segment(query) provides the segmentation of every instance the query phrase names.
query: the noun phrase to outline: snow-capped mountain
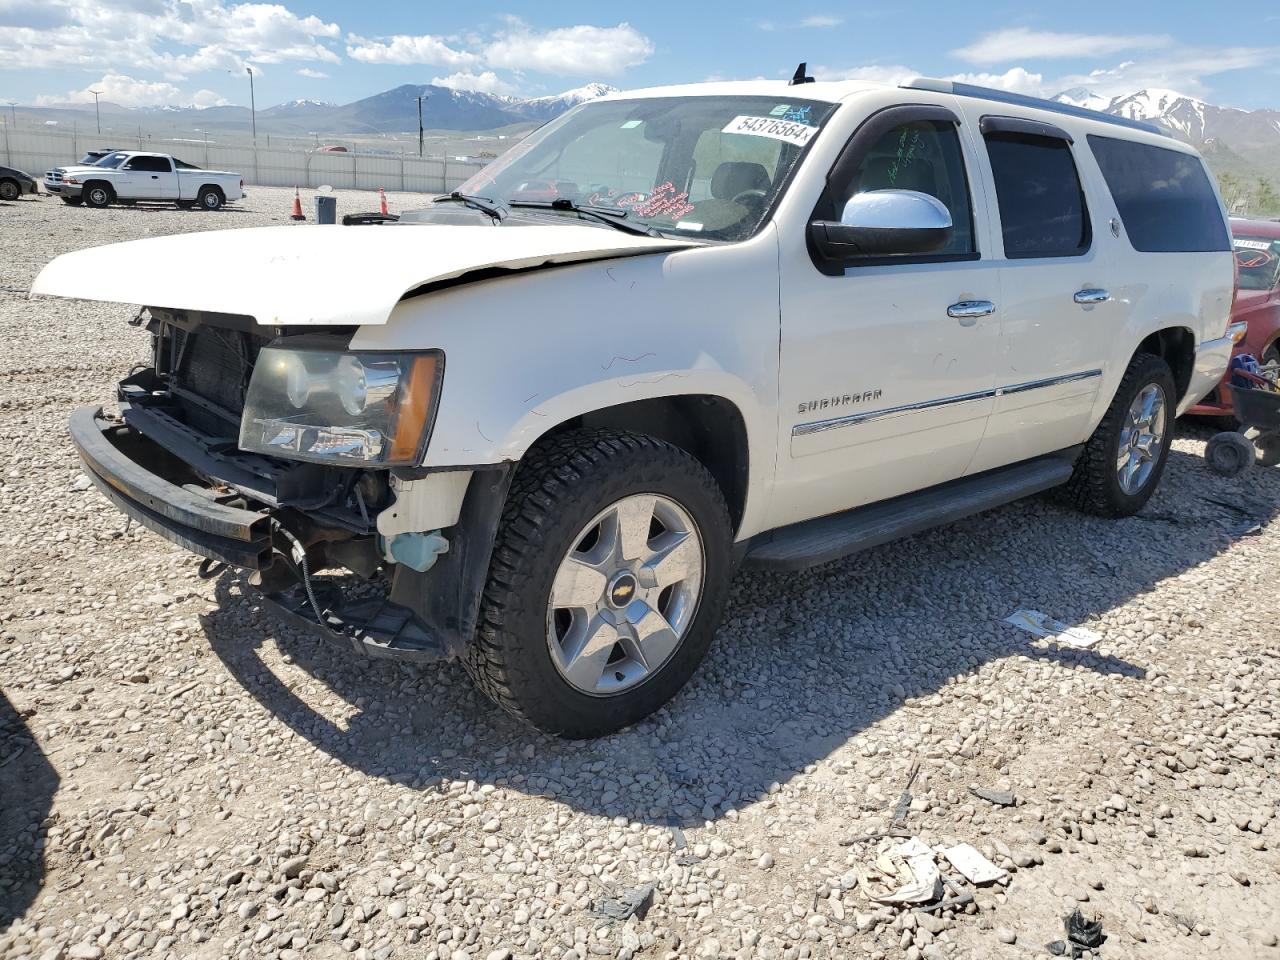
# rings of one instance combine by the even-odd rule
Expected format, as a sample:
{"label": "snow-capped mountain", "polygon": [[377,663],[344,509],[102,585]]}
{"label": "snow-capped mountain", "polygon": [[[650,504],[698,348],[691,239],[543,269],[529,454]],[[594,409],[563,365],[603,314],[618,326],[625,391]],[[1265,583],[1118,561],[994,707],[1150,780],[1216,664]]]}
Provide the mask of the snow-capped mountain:
{"label": "snow-capped mountain", "polygon": [[554,117],[580,103],[618,92],[618,88],[599,82],[594,82],[556,95],[512,100],[512,108],[517,112],[532,119],[546,120]]}
{"label": "snow-capped mountain", "polygon": [[1280,148],[1280,111],[1272,110],[1245,111],[1237,108],[1217,106],[1198,98],[1167,89],[1149,88],[1125,95],[1108,98],[1085,88],[1074,88],[1054,97],[1057,101],[1096,110],[1116,116],[1156,123],[1180,139],[1198,146],[1208,141],[1221,141],[1235,151]]}

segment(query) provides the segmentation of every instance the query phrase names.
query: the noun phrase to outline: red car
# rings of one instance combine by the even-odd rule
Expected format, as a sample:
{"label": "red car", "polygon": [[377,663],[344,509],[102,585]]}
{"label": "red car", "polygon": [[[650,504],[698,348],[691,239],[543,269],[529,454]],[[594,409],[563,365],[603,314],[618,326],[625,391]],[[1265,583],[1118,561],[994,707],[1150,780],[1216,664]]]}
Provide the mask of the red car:
{"label": "red car", "polygon": [[[1237,293],[1231,321],[1247,321],[1248,328],[1244,338],[1234,349],[1234,355],[1250,354],[1264,363],[1280,361],[1280,221],[1233,219],[1231,225],[1238,275]],[[1188,414],[1227,417],[1234,417],[1231,393],[1227,385],[1231,376],[1229,372],[1220,384],[1199,403],[1188,410]]]}

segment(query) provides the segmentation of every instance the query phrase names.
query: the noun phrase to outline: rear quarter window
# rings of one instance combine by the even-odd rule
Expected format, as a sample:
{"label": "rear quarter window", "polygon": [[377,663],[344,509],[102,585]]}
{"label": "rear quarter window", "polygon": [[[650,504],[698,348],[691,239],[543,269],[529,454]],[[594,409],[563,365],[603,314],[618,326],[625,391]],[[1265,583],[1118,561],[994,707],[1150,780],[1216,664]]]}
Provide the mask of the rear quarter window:
{"label": "rear quarter window", "polygon": [[1140,252],[1213,252],[1231,250],[1231,243],[1222,210],[1202,161],[1196,156],[1179,151],[1136,142],[1094,135],[1087,138],[1110,191],[1132,246]]}

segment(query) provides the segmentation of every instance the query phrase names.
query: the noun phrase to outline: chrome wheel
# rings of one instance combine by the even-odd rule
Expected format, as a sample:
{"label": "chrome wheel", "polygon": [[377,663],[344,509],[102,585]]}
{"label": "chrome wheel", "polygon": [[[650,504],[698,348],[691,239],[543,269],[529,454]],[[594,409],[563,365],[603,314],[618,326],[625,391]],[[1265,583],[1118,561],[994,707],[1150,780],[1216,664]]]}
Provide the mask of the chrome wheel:
{"label": "chrome wheel", "polygon": [[654,494],[630,495],[603,510],[580,531],[553,578],[547,614],[547,640],[553,662],[563,678],[578,691],[595,696],[615,695],[638,685],[660,670],[678,649],[697,612],[704,580],[705,556],[701,535],[690,513],[672,499]]}
{"label": "chrome wheel", "polygon": [[1164,392],[1157,384],[1148,384],[1139,393],[1130,406],[1120,437],[1117,461],[1118,480],[1122,491],[1131,496],[1138,494],[1145,486],[1152,474],[1160,457],[1167,425],[1167,414]]}

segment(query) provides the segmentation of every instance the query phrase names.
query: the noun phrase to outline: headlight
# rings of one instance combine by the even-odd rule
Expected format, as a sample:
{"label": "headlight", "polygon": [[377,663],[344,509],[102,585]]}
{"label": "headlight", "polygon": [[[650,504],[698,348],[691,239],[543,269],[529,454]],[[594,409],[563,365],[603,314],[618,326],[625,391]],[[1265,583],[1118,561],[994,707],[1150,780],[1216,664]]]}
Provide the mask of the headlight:
{"label": "headlight", "polygon": [[266,346],[259,354],[248,389],[239,442],[241,449],[280,457],[330,463],[410,465],[420,462],[430,430],[443,371],[443,356],[438,352],[398,353],[348,352],[336,349],[332,337],[300,337]]}

